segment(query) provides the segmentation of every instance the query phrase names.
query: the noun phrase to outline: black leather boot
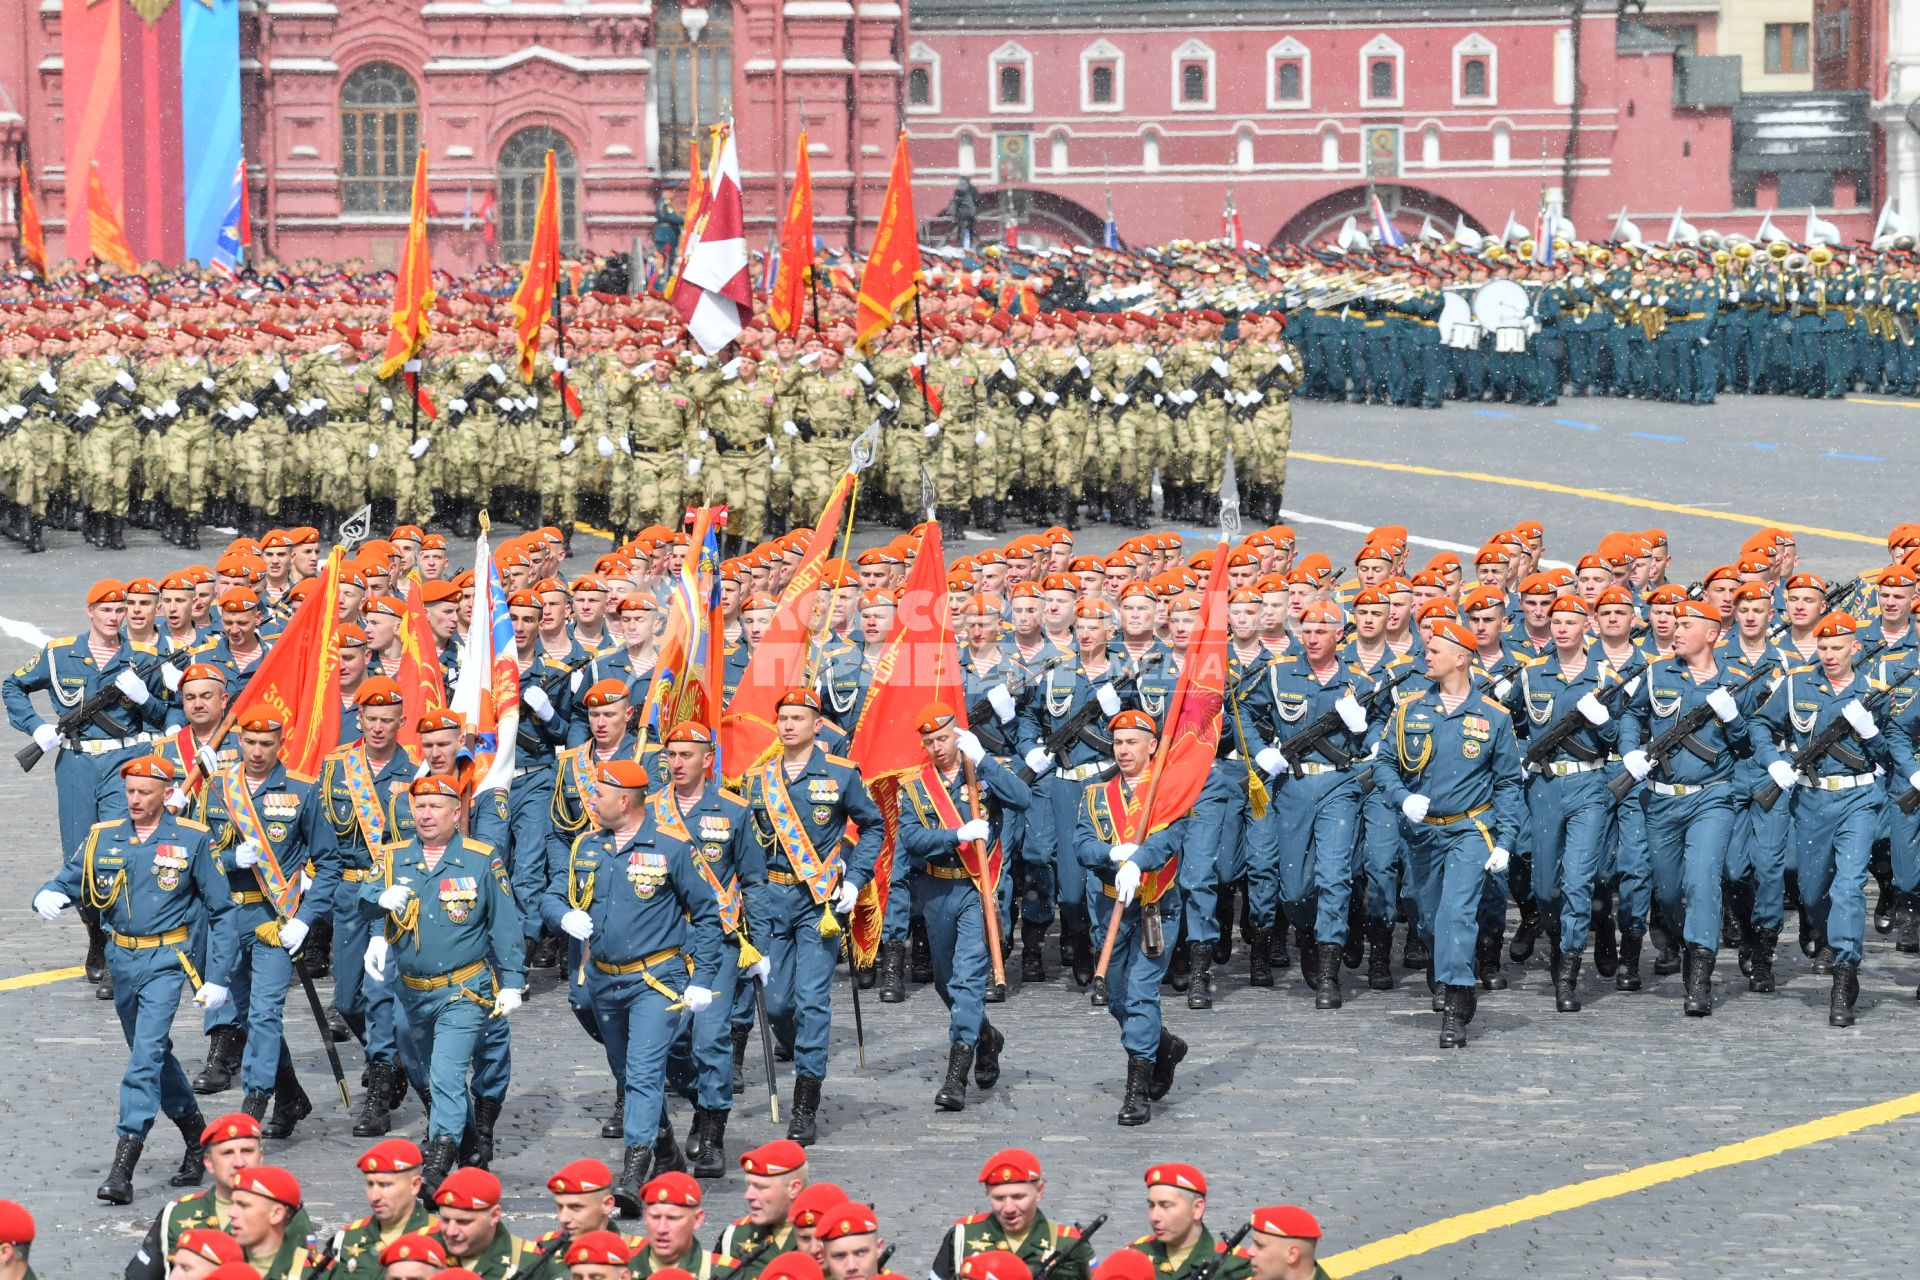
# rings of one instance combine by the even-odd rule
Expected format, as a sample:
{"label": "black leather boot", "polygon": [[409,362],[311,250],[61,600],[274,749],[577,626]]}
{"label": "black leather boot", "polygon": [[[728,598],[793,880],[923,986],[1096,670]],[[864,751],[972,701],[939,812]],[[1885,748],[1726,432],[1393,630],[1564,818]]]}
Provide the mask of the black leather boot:
{"label": "black leather boot", "polygon": [[1619,948],[1615,919],[1611,910],[1597,906],[1593,915],[1592,928],[1595,971],[1601,976],[1607,978],[1613,978],[1619,966]]}
{"label": "black leather boot", "polygon": [[687,1172],[689,1163],[677,1139],[670,1118],[663,1107],[660,1125],[656,1131],[653,1147],[654,1175],[667,1172]]}
{"label": "black leather boot", "polygon": [[1447,986],[1443,994],[1442,1022],[1438,1040],[1439,1047],[1444,1049],[1464,1047],[1466,1043],[1463,1010],[1465,997],[1463,993],[1473,989],[1451,986]]}
{"label": "black leather boot", "polygon": [[1350,888],[1349,907],[1346,938],[1343,954],[1343,960],[1347,968],[1356,969],[1365,961],[1365,879],[1357,876]]}
{"label": "black leather boot", "polygon": [[721,1110],[697,1109],[695,1113],[693,1128],[694,1141],[690,1143],[688,1150],[692,1173],[696,1178],[715,1179],[723,1177],[725,1173],[724,1135],[729,1112]]}
{"label": "black leather boot", "polygon": [[1260,926],[1254,926],[1249,929],[1249,946],[1250,952],[1249,985],[1258,988],[1270,988],[1274,986],[1274,980],[1270,950],[1270,930]]}
{"label": "black leather boot", "polygon": [[906,943],[899,941],[883,941],[880,948],[878,983],[880,1000],[884,1003],[900,1003],[905,1001],[906,961]]}
{"label": "black leather boot", "polygon": [[1341,969],[1343,957],[1343,948],[1340,944],[1322,943],[1318,945],[1317,978],[1315,1004],[1317,1010],[1336,1010],[1342,1007]]}
{"label": "black leather boot", "polygon": [[1560,1013],[1580,1012],[1581,1006],[1578,991],[1578,984],[1582,958],[1578,953],[1560,955],[1554,972],[1556,1008]]}
{"label": "black leather boot", "polygon": [[1130,1056],[1127,1063],[1126,1078],[1122,1104],[1116,1120],[1120,1125],[1132,1127],[1147,1124],[1151,1121],[1150,1082],[1156,1063],[1151,1059]]}
{"label": "black leather boot", "polygon": [[474,1147],[469,1163],[482,1169],[489,1169],[494,1153],[495,1128],[503,1106],[502,1100],[476,1097],[473,1102]]}
{"label": "black leather boot", "polygon": [[249,1090],[244,1093],[241,1105],[240,1112],[258,1120],[264,1120],[272,1098],[271,1092],[256,1090]]}
{"label": "black leather boot", "polygon": [[1692,1017],[1706,1017],[1712,1014],[1712,999],[1711,978],[1716,956],[1715,952],[1706,948],[1689,946],[1687,950],[1686,994],[1684,1008],[1686,1015]]}
{"label": "black leather boot", "polygon": [[1855,1003],[1858,991],[1857,964],[1837,963],[1833,965],[1829,1012],[1829,1025],[1838,1028],[1851,1027],[1855,1021]]}
{"label": "black leather boot", "polygon": [[1217,938],[1212,948],[1213,962],[1217,965],[1224,965],[1230,962],[1233,950],[1233,930],[1236,889],[1234,882],[1220,886],[1215,913]]}
{"label": "black leather boot", "polygon": [[169,1180],[169,1185],[176,1187],[195,1187],[201,1184],[205,1171],[201,1142],[201,1136],[207,1126],[204,1116],[197,1111],[194,1115],[174,1120],[186,1144],[180,1166]]}
{"label": "black leather boot", "polygon": [[1394,989],[1395,983],[1391,962],[1392,925],[1387,923],[1373,923],[1368,925],[1368,985],[1371,990],[1385,991]]}
{"label": "black leather boot", "polygon": [[273,1094],[274,1104],[272,1115],[263,1125],[263,1134],[269,1138],[279,1140],[290,1137],[298,1123],[312,1113],[312,1103],[292,1069],[283,1069],[276,1078]]}
{"label": "black leather boot", "polygon": [[1188,948],[1190,977],[1190,985],[1187,997],[1188,1009],[1205,1010],[1213,1008],[1211,968],[1214,958],[1214,946],[1209,942],[1190,943]]}
{"label": "black leather boot", "polygon": [[1158,1101],[1168,1093],[1173,1085],[1176,1067],[1188,1053],[1188,1045],[1184,1040],[1163,1030],[1156,1055],[1153,1060],[1149,1092],[1150,1100]]}
{"label": "black leather boot", "polygon": [[983,1019],[975,1051],[974,1078],[976,1086],[982,1089],[993,1088],[1000,1076],[1000,1056],[1005,1044],[1005,1034]]}
{"label": "black leather boot", "polygon": [[1076,926],[1071,931],[1070,943],[1071,951],[1071,971],[1076,984],[1083,990],[1092,983],[1095,967],[1094,953],[1089,930],[1084,926]]}
{"label": "black leather boot", "polygon": [[613,1192],[619,1217],[631,1219],[641,1215],[640,1188],[650,1179],[652,1151],[647,1145],[629,1145],[624,1148],[622,1168],[613,1188]]}
{"label": "black leather boot", "polygon": [[1754,927],[1749,940],[1750,971],[1747,976],[1750,992],[1770,993],[1775,990],[1774,960],[1780,931],[1775,928]]}
{"label": "black leather boot", "polygon": [[115,1153],[105,1180],[96,1191],[96,1198],[109,1204],[120,1205],[130,1204],[132,1199],[132,1175],[143,1149],[142,1140],[123,1136],[118,1139]]}
{"label": "black leather boot", "polygon": [[600,1129],[601,1137],[609,1139],[620,1139],[624,1133],[624,1089],[616,1089],[615,1104],[612,1112]]}
{"label": "black leather boot", "polygon": [[818,1077],[797,1072],[794,1080],[792,1107],[787,1136],[791,1140],[804,1147],[812,1145],[817,1139],[817,1112],[820,1100],[822,1080]]}
{"label": "black leather boot", "polygon": [[908,944],[909,948],[908,979],[917,984],[927,984],[933,982],[933,968],[928,931],[924,918],[910,922]]}
{"label": "black leather boot", "polygon": [[1489,991],[1506,990],[1508,982],[1501,970],[1502,952],[1500,932],[1488,931],[1483,933],[1477,941],[1475,972],[1481,987]]}
{"label": "black leather boot", "polygon": [[[734,1095],[740,1095],[745,1090],[744,1069],[745,1058],[752,1028],[744,1027],[734,1027],[730,1034],[732,1049],[732,1081],[731,1090]],[[606,1136],[619,1137],[617,1132]],[[622,1095],[621,1106],[624,1100]]]}
{"label": "black leather boot", "polygon": [[1175,993],[1186,993],[1190,988],[1192,980],[1192,971],[1190,966],[1191,956],[1186,948],[1175,946],[1172,938],[1168,938],[1167,943],[1174,947],[1172,960],[1167,969],[1163,983]]}
{"label": "black leather boot", "polygon": [[1615,979],[1615,990],[1625,992],[1636,992],[1642,989],[1640,966],[1644,937],[1644,933],[1637,931],[1626,931],[1620,935],[1618,963]]}
{"label": "black leather boot", "polygon": [[934,1099],[936,1108],[943,1111],[956,1112],[964,1109],[968,1073],[972,1067],[974,1054],[971,1047],[960,1043],[952,1043],[950,1047],[945,1079]]}
{"label": "black leather boot", "polygon": [[1048,925],[1024,921],[1021,926],[1022,949],[1020,958],[1021,966],[1021,979],[1023,983],[1045,982],[1043,945]]}
{"label": "black leather boot", "polygon": [[1289,944],[1289,924],[1283,915],[1278,915],[1274,926],[1269,936],[1269,957],[1272,968],[1277,972],[1284,972],[1290,968],[1292,962]]}
{"label": "black leather boot", "polygon": [[1418,971],[1426,967],[1431,959],[1431,949],[1414,922],[1410,917],[1407,937],[1404,944],[1401,964],[1403,968]]}
{"label": "black leather boot", "polygon": [[386,1135],[392,1127],[388,1102],[391,1088],[390,1074],[397,1069],[391,1064],[377,1061],[368,1065],[368,1078],[363,1088],[362,1109],[353,1126],[353,1135],[357,1137],[377,1137]]}
{"label": "black leather boot", "polygon": [[231,1025],[222,1025],[214,1028],[210,1035],[207,1061],[201,1073],[194,1078],[192,1085],[196,1093],[204,1095],[223,1092],[231,1086],[244,1046],[244,1037],[239,1027]]}
{"label": "black leather boot", "polygon": [[1320,977],[1319,949],[1314,935],[1309,932],[1296,930],[1295,935],[1299,951],[1301,975],[1309,989],[1318,990]]}
{"label": "black leather boot", "polygon": [[1533,955],[1536,942],[1542,933],[1542,913],[1537,899],[1530,898],[1520,905],[1520,921],[1508,949],[1508,956],[1516,963],[1523,963]]}
{"label": "black leather boot", "polygon": [[93,985],[103,981],[106,975],[105,950],[107,935],[94,913],[90,911],[82,916],[88,937],[88,947],[84,962],[86,980]]}

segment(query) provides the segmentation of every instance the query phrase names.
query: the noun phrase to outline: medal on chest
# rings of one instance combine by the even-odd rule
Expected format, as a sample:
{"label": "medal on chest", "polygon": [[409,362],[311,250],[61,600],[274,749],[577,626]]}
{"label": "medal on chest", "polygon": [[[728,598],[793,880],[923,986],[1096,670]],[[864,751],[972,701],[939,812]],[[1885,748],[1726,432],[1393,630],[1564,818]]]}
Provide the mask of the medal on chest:
{"label": "medal on chest", "polygon": [[182,845],[162,843],[156,847],[153,863],[156,882],[163,891],[172,892],[178,887],[188,863],[187,850]]}
{"label": "medal on chest", "polygon": [[478,894],[477,880],[472,877],[448,877],[440,880],[438,891],[443,910],[448,919],[455,923],[464,923],[470,916],[477,902]]}
{"label": "medal on chest", "polygon": [[666,856],[641,849],[632,855],[628,860],[627,873],[637,896],[642,899],[649,899],[655,896],[667,879],[668,865]]}

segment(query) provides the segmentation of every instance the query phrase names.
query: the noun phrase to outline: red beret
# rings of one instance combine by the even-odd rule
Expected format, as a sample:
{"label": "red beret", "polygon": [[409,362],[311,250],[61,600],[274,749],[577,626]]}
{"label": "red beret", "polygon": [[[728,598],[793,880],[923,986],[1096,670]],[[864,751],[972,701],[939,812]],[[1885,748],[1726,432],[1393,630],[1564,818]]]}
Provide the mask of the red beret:
{"label": "red beret", "polygon": [[789,1209],[789,1220],[797,1226],[814,1227],[830,1211],[846,1201],[846,1194],[839,1185],[829,1182],[809,1183],[794,1199]]}
{"label": "red beret", "polygon": [[244,1252],[232,1237],[217,1228],[200,1227],[183,1230],[175,1242],[174,1251],[176,1255],[185,1252],[217,1264],[245,1262]]}
{"label": "red beret", "polygon": [[397,1173],[420,1168],[424,1157],[416,1144],[403,1138],[394,1138],[380,1142],[366,1152],[357,1163],[362,1173]]}
{"label": "red beret", "polygon": [[449,1260],[445,1244],[434,1236],[423,1234],[406,1234],[396,1239],[381,1252],[378,1263],[384,1268],[402,1261],[420,1261],[442,1267],[446,1266]]}
{"label": "red beret", "polygon": [[703,1196],[699,1183],[687,1173],[670,1171],[657,1176],[641,1187],[639,1198],[642,1204],[665,1204],[696,1208],[702,1204]]}
{"label": "red beret", "polygon": [[790,1251],[775,1256],[761,1272],[760,1280],[825,1280],[820,1265],[809,1254],[798,1251]]}
{"label": "red beret", "polygon": [[871,1207],[855,1202],[843,1202],[820,1217],[815,1226],[815,1238],[822,1243],[848,1236],[878,1233],[879,1227],[877,1216]]}
{"label": "red beret", "polygon": [[990,1250],[965,1257],[960,1269],[961,1280],[1032,1280],[1032,1272],[1028,1264],[1013,1253],[1005,1250]]}
{"label": "red beret", "polygon": [[1156,1280],[1155,1265],[1145,1254],[1130,1248],[1122,1248],[1097,1265],[1092,1272],[1092,1280]]}
{"label": "red beret", "polygon": [[35,1238],[35,1226],[32,1216],[24,1206],[12,1200],[0,1200],[0,1243],[31,1244]]}
{"label": "red beret", "polygon": [[746,1152],[739,1157],[739,1164],[745,1173],[760,1176],[778,1176],[796,1171],[808,1163],[805,1149],[795,1142],[787,1139],[778,1139]]}
{"label": "red beret", "polygon": [[555,1194],[584,1194],[607,1191],[613,1186],[613,1173],[606,1164],[596,1159],[584,1158],[569,1163],[553,1174],[547,1181],[548,1190]]}
{"label": "red beret", "polygon": [[236,1112],[217,1117],[205,1126],[200,1136],[200,1144],[205,1147],[228,1141],[243,1139],[261,1139],[263,1135],[261,1124],[257,1119],[244,1113]]}
{"label": "red beret", "polygon": [[988,1186],[1040,1181],[1042,1177],[1041,1165],[1036,1156],[1024,1149],[1008,1148],[997,1152],[988,1158],[979,1175],[979,1181]]}
{"label": "red beret", "polygon": [[1181,1163],[1166,1163],[1152,1166],[1145,1172],[1145,1186],[1150,1187],[1167,1186],[1205,1196],[1207,1192],[1207,1183],[1203,1174],[1196,1167]]}
{"label": "red beret", "polygon": [[[572,1242],[566,1251],[565,1262],[570,1266],[578,1264],[626,1265],[632,1261],[632,1251],[623,1237],[613,1231],[597,1230],[584,1233]],[[664,1272],[656,1271],[654,1275],[660,1275]]]}
{"label": "red beret", "polygon": [[1253,1230],[1260,1233],[1296,1239],[1317,1240],[1321,1238],[1321,1230],[1316,1218],[1305,1209],[1295,1205],[1278,1205],[1259,1208],[1253,1212],[1251,1222]]}
{"label": "red beret", "polygon": [[499,1179],[488,1171],[469,1166],[456,1169],[446,1176],[433,1198],[436,1205],[468,1210],[481,1210],[497,1206],[501,1196],[501,1185]]}
{"label": "red beret", "polygon": [[295,1176],[283,1169],[270,1166],[260,1166],[242,1170],[236,1175],[234,1189],[260,1195],[293,1208],[299,1208],[302,1202],[301,1188]]}
{"label": "red beret", "polygon": [[261,1273],[249,1264],[239,1261],[222,1264],[206,1274],[205,1280],[261,1280]]}

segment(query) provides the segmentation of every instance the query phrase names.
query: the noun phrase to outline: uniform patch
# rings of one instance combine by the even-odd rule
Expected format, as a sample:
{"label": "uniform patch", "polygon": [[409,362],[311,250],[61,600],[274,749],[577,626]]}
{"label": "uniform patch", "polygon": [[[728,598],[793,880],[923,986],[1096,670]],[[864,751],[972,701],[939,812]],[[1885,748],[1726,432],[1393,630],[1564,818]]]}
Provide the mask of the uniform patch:
{"label": "uniform patch", "polygon": [[163,843],[156,846],[153,863],[156,879],[161,889],[168,892],[175,890],[181,882],[182,874],[188,864],[187,850],[184,846]]}
{"label": "uniform patch", "polygon": [[832,809],[823,805],[814,807],[812,811],[813,822],[817,826],[824,826],[830,822],[832,817]]}

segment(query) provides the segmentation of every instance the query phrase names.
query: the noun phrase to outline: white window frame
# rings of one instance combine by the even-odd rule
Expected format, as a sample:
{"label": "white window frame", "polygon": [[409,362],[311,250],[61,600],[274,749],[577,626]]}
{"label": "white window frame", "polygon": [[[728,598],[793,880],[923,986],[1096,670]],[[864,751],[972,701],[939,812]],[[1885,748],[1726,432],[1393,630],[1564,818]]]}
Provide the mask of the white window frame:
{"label": "white window frame", "polygon": [[[1080,106],[1083,113],[1119,113],[1125,110],[1125,60],[1123,51],[1104,38],[1082,51],[1080,58]],[[1108,103],[1096,103],[1091,96],[1091,77],[1095,64],[1112,63],[1114,85],[1113,100]]]}
{"label": "white window frame", "polygon": [[[1457,106],[1492,105],[1498,102],[1498,52],[1496,46],[1478,33],[1473,33],[1462,39],[1453,49],[1452,103]],[[1473,97],[1465,92],[1464,75],[1465,64],[1471,58],[1484,59],[1487,69],[1487,93]]]}
{"label": "white window frame", "polygon": [[1065,127],[1056,127],[1046,135],[1049,145],[1047,171],[1057,174],[1064,174],[1071,171],[1071,139]]}
{"label": "white window frame", "polygon": [[955,168],[961,176],[971,177],[979,173],[978,140],[972,132],[963,130],[956,137]]}
{"label": "white window frame", "polygon": [[1341,131],[1336,123],[1329,121],[1322,125],[1318,132],[1320,151],[1320,168],[1324,171],[1331,172],[1338,171],[1341,167]]}
{"label": "white window frame", "polygon": [[[1300,111],[1309,109],[1312,99],[1311,50],[1291,36],[1268,48],[1266,56],[1266,94],[1267,106],[1270,111]],[[1279,97],[1277,71],[1280,63],[1290,61],[1300,64],[1302,96],[1295,101]]]}
{"label": "white window frame", "polygon": [[1162,166],[1161,151],[1162,136],[1158,129],[1149,127],[1141,132],[1141,167],[1143,172],[1159,172]]}
{"label": "white window frame", "polygon": [[937,51],[923,42],[916,42],[908,49],[907,64],[909,75],[916,65],[925,64],[929,72],[929,102],[924,105],[915,105],[908,98],[905,109],[910,115],[937,115],[941,110],[941,59]]}
{"label": "white window frame", "polygon": [[[1405,51],[1400,45],[1383,33],[1375,37],[1362,47],[1359,54],[1359,94],[1361,107],[1398,107],[1403,105],[1405,89]],[[1372,96],[1370,66],[1381,58],[1390,60],[1395,64],[1394,95],[1386,98]]]}
{"label": "white window frame", "polygon": [[[1217,61],[1215,52],[1199,39],[1190,39],[1173,51],[1171,58],[1171,111],[1210,112],[1215,109],[1217,89]],[[1203,102],[1186,102],[1183,97],[1183,65],[1194,62],[1204,63],[1206,70],[1206,96]]]}
{"label": "white window frame", "polygon": [[[988,100],[990,113],[1000,115],[1031,115],[1033,111],[1034,88],[1033,69],[1033,55],[1017,42],[1009,41],[990,54],[988,73]],[[1023,100],[1016,104],[1003,104],[1000,100],[1000,85],[999,74],[1001,67],[1014,62],[1021,65]]]}
{"label": "white window frame", "polygon": [[1420,127],[1421,147],[1420,166],[1431,169],[1440,166],[1442,156],[1442,128],[1437,122],[1428,121]]}

